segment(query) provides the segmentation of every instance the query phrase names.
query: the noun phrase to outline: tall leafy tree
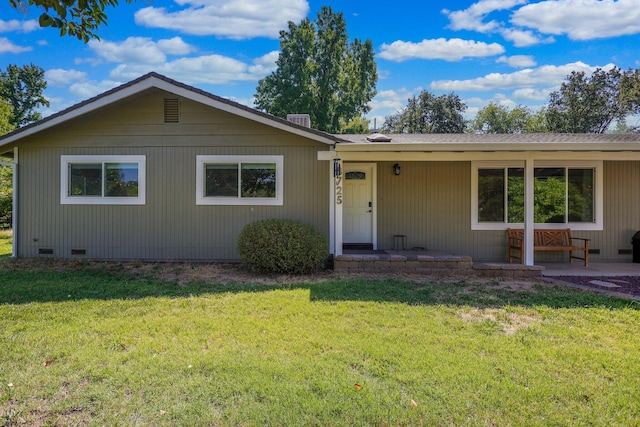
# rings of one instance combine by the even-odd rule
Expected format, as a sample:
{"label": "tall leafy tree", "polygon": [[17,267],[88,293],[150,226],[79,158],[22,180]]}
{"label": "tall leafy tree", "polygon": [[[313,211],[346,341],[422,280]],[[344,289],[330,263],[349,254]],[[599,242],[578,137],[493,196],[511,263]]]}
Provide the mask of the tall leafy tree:
{"label": "tall leafy tree", "polygon": [[255,94],[257,108],[264,110],[271,114],[284,118],[289,113],[308,113],[314,128],[334,133],[340,132],[343,126],[349,127],[351,121],[358,120],[371,109],[368,104],[376,93],[377,74],[372,40],[361,41],[357,39],[349,44],[345,21],[342,13],[336,13],[329,7],[322,7],[314,23],[307,18],[297,25],[292,22],[288,22],[288,30],[280,32],[280,53],[275,71],[260,81]]}
{"label": "tall leafy tree", "polygon": [[[61,36],[70,36],[86,42],[92,39],[99,39],[96,33],[97,29],[102,25],[106,25],[107,21],[107,16],[105,9],[109,6],[113,7],[118,5],[119,0],[9,0],[10,5],[19,10],[23,10],[29,7],[34,7],[42,12],[39,18],[39,25],[42,27],[50,27],[59,29]],[[130,3],[134,0],[126,0]]]}
{"label": "tall leafy tree", "polygon": [[535,113],[526,107],[520,106],[510,109],[495,102],[491,102],[478,112],[475,118],[470,124],[470,130],[480,133],[495,134],[516,134],[538,132],[542,132],[546,131],[546,119],[544,110]]}
{"label": "tall leafy tree", "polygon": [[11,131],[15,128],[11,123],[12,111],[11,105],[6,101],[0,98],[0,136]]}
{"label": "tall leafy tree", "polygon": [[467,107],[457,95],[452,94],[436,96],[425,90],[409,99],[406,107],[402,110],[393,115],[385,117],[385,122],[380,131],[391,133],[463,133],[467,125],[463,115]]}
{"label": "tall leafy tree", "polygon": [[582,72],[572,72],[562,84],[559,90],[551,93],[550,100],[547,110],[547,120],[550,132],[583,133],[604,133],[613,121],[624,119],[627,115],[640,113],[640,75],[637,70],[622,71],[616,67],[608,71],[599,68],[589,76]]}
{"label": "tall leafy tree", "polygon": [[46,81],[44,78],[44,70],[40,67],[31,64],[20,67],[16,65],[10,64],[5,71],[0,71],[0,98],[11,105],[12,109],[11,116],[9,121],[12,126],[17,128],[29,123],[40,119],[41,115],[36,109],[41,106],[49,106],[49,102],[43,95],[43,91],[46,87]]}

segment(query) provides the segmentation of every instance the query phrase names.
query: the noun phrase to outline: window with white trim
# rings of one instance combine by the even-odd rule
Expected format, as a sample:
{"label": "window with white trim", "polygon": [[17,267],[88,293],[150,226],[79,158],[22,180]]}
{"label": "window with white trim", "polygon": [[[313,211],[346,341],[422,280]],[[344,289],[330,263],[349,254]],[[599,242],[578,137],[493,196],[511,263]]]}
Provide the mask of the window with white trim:
{"label": "window with white trim", "polygon": [[144,205],[146,201],[145,183],[146,171],[146,157],[142,155],[62,155],[61,160],[61,204],[113,204]]}
{"label": "window with white trim", "polygon": [[[542,228],[570,228],[578,230],[602,230],[602,161],[568,162],[546,161],[536,163],[534,167],[534,186],[533,202],[534,208],[534,223]],[[472,229],[498,230],[513,227],[523,226],[524,220],[525,188],[525,174],[522,162],[473,162],[472,171]]]}
{"label": "window with white trim", "polygon": [[201,205],[283,205],[283,156],[222,156],[200,155],[196,157],[196,204]]}

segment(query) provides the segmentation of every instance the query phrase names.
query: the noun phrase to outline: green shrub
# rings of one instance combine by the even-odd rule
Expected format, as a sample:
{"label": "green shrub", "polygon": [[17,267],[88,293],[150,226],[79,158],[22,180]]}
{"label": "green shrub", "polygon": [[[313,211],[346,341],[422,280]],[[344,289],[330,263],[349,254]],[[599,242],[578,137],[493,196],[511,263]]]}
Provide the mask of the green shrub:
{"label": "green shrub", "polygon": [[293,220],[270,219],[248,224],[242,231],[238,240],[238,252],[242,259],[251,270],[266,273],[284,273],[303,274],[312,272],[323,267],[328,257],[328,244],[325,235],[312,225]]}

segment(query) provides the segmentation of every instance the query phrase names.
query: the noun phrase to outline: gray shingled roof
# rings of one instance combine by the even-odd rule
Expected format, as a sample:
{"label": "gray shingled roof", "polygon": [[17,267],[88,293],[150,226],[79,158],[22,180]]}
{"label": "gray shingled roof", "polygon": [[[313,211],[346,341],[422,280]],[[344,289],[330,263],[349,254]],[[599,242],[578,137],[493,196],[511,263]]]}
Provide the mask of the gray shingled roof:
{"label": "gray shingled roof", "polygon": [[540,144],[584,144],[621,143],[640,144],[640,134],[569,134],[547,133],[531,133],[527,134],[386,134],[391,142],[371,142],[367,140],[368,135],[334,135],[346,143],[374,145],[403,144],[470,144],[474,143],[483,144],[513,144],[517,143]]}

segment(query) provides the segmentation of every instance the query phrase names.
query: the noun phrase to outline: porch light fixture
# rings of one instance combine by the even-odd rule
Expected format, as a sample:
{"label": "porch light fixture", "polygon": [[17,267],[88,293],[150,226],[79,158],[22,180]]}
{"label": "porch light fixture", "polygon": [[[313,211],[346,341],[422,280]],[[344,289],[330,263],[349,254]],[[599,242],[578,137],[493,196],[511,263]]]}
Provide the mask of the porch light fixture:
{"label": "porch light fixture", "polygon": [[393,166],[393,170],[395,175],[398,176],[400,175],[401,169],[401,165],[400,167],[399,163],[395,163]]}
{"label": "porch light fixture", "polygon": [[339,158],[334,158],[334,177],[338,177],[342,175],[341,166],[341,162],[340,164],[341,159]]}

